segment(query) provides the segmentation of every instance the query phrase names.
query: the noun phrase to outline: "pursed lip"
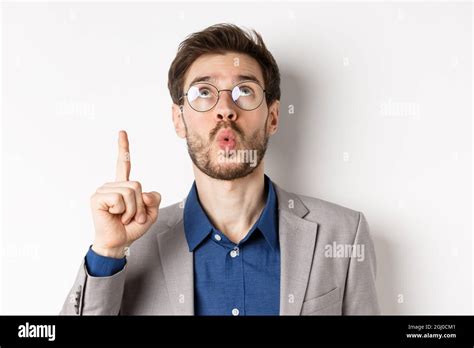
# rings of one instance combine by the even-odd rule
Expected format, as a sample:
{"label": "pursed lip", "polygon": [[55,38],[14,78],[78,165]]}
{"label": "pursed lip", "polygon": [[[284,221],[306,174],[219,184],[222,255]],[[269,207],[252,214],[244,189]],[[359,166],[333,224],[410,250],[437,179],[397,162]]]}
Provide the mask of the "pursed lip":
{"label": "pursed lip", "polygon": [[234,132],[230,129],[227,128],[222,130],[217,134],[216,140],[220,148],[224,150],[231,150],[235,148],[236,146],[236,137]]}
{"label": "pursed lip", "polygon": [[216,138],[218,142],[223,141],[235,141],[236,139],[236,137],[234,133],[231,129],[222,129],[218,134]]}

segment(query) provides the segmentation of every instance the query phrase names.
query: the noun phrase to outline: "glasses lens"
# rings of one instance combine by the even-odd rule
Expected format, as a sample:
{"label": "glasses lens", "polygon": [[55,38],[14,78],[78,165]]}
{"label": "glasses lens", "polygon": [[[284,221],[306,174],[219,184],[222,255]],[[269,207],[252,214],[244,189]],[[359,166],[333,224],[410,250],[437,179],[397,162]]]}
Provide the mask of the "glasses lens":
{"label": "glasses lens", "polygon": [[188,101],[192,108],[198,111],[206,111],[212,108],[216,104],[218,97],[218,92],[216,88],[209,84],[200,83],[191,86],[188,91],[187,96]]}
{"label": "glasses lens", "polygon": [[[238,106],[244,110],[252,110],[257,108],[262,103],[264,96],[263,88],[257,83],[252,81],[244,81],[235,86],[232,90],[232,99]],[[197,83],[190,87],[187,93],[187,99],[191,107],[195,110],[203,112],[212,109],[217,103],[219,96],[217,88],[210,84],[206,83]]]}
{"label": "glasses lens", "polygon": [[250,81],[246,81],[248,82],[243,82],[234,87],[232,91],[232,97],[235,103],[241,108],[245,110],[252,110],[256,108],[260,105],[262,101],[264,96],[264,92],[262,88],[258,83]]}

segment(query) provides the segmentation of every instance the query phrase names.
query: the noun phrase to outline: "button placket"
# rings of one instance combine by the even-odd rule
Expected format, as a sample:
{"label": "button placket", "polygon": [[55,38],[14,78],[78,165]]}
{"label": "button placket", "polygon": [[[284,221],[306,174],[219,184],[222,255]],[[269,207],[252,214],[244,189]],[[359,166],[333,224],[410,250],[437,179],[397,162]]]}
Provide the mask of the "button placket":
{"label": "button placket", "polygon": [[226,261],[228,271],[227,276],[227,282],[226,286],[227,290],[230,295],[227,300],[229,315],[236,316],[245,315],[244,305],[245,301],[244,297],[245,297],[243,273],[243,261],[239,256],[240,252],[240,248],[233,243],[232,249],[227,252],[228,257]]}
{"label": "button placket", "polygon": [[233,258],[237,257],[238,255],[239,257],[239,248],[237,246],[230,252],[230,256]]}

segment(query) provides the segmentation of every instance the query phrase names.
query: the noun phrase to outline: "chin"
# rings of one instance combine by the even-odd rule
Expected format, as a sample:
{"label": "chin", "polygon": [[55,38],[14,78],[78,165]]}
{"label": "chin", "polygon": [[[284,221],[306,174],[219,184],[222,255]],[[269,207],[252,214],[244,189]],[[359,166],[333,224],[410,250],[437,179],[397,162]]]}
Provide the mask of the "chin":
{"label": "chin", "polygon": [[249,168],[247,164],[237,163],[216,163],[216,165],[211,168],[207,168],[204,171],[207,175],[215,179],[222,180],[234,180],[245,177],[252,173],[255,168]]}

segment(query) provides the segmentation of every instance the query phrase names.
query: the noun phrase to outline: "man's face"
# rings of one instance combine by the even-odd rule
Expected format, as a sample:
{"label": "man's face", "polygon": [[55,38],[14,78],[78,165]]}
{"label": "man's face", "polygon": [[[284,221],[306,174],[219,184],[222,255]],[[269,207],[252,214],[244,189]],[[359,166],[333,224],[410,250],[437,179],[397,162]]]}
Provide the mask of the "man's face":
{"label": "man's face", "polygon": [[[193,109],[186,98],[182,99],[183,109],[182,115],[178,105],[173,105],[173,120],[178,135],[186,138],[189,154],[194,164],[204,173],[213,178],[223,180],[231,180],[247,176],[257,168],[264,156],[270,134],[276,133],[278,122],[279,102],[275,101],[271,106],[267,105],[264,94],[262,103],[256,108],[250,111],[244,110],[235,104],[231,92],[222,91],[216,105],[208,111],[200,112]],[[210,83],[219,89],[226,89],[231,90],[239,82],[253,79],[265,88],[262,72],[257,61],[248,55],[230,52],[224,54],[210,54],[204,55],[195,60],[186,73],[185,78],[183,93],[187,92],[190,86],[202,82]],[[246,95],[252,93],[244,88],[242,93]],[[209,92],[205,91],[202,96],[207,96]]]}

